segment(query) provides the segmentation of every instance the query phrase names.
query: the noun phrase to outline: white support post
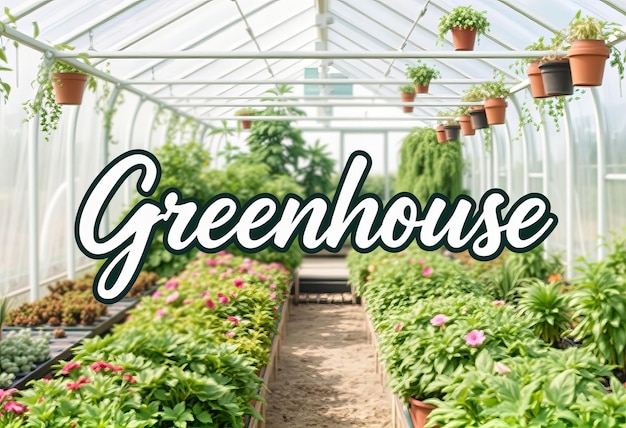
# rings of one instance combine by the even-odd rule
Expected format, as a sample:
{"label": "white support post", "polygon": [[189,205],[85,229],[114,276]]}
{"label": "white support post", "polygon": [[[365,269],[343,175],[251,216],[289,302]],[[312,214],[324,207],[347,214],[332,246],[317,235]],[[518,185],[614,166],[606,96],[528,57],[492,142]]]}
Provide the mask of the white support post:
{"label": "white support post", "polygon": [[343,169],[344,168],[346,159],[345,158],[345,134],[342,130],[340,133],[340,137],[339,158],[339,164],[341,169]]}
{"label": "white support post", "polygon": [[598,100],[597,88],[590,88],[593,102],[594,112],[594,120],[595,130],[594,134],[596,138],[597,162],[597,225],[598,243],[597,254],[598,260],[602,260],[605,256],[604,240],[606,236],[607,211],[606,182],[606,154],[605,150],[606,146],[602,124],[602,114]]}
{"label": "white support post", "polygon": [[35,302],[39,297],[39,211],[38,160],[39,117],[37,113],[30,123],[27,152],[28,166],[28,228],[29,234],[28,239],[29,271],[30,300]]}
{"label": "white support post", "polygon": [[74,233],[75,201],[75,157],[76,135],[76,125],[80,108],[79,106],[68,112],[69,119],[67,124],[66,155],[66,214],[67,254],[66,267],[68,279],[74,279],[76,271],[75,264],[75,240]]}
{"label": "white support post", "polygon": [[[125,143],[125,150],[127,151],[131,150],[134,131],[138,116],[140,110],[143,104],[145,99],[142,97],[139,102],[138,102],[130,124],[128,136]],[[124,188],[124,200],[127,208],[130,206],[132,190],[131,192],[131,182],[127,179]]]}
{"label": "white support post", "polygon": [[573,149],[570,128],[571,130],[571,120],[567,104],[564,109],[565,126],[563,128],[565,139],[565,187],[565,196],[566,208],[565,217],[566,249],[565,259],[566,266],[566,279],[571,280],[573,276],[574,244],[574,171]]}

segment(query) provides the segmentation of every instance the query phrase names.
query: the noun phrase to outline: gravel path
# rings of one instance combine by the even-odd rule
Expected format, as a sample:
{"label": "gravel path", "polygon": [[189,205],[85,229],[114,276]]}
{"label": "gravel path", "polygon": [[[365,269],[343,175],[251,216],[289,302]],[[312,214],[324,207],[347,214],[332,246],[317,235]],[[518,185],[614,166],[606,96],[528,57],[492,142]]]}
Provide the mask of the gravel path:
{"label": "gravel path", "polygon": [[383,428],[391,426],[390,397],[385,394],[375,367],[374,346],[367,343],[364,325],[363,309],[357,305],[315,304],[302,304],[298,306],[291,306],[287,328],[287,336],[283,338],[277,378],[269,383],[267,419],[267,428],[300,428],[304,427],[337,428],[355,427]]}

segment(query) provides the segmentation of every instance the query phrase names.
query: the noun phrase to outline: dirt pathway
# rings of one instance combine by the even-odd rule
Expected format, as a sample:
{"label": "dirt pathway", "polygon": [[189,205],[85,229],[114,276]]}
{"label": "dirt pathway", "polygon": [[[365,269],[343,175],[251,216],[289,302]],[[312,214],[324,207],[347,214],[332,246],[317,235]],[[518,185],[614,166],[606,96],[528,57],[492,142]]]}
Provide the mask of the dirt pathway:
{"label": "dirt pathway", "polygon": [[363,322],[364,316],[361,307],[357,305],[323,304],[302,304],[298,306],[291,306],[287,331],[287,336],[283,339],[278,374],[276,380],[270,382],[271,393],[268,397],[267,428],[300,428],[304,427],[337,428],[357,427],[362,428],[383,428],[391,426],[390,398],[383,391],[379,375],[375,371],[374,346],[367,343]]}

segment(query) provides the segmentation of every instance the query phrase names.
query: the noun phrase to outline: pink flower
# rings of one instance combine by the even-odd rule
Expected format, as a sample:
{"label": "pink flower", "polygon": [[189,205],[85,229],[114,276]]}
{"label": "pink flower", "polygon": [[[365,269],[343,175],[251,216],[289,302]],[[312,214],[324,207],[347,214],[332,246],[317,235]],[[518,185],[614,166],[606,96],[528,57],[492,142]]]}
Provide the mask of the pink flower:
{"label": "pink flower", "polygon": [[237,298],[237,294],[233,292],[233,293],[230,294],[230,295],[232,299],[236,299]]}
{"label": "pink flower", "polygon": [[15,388],[10,388],[12,389],[4,390],[0,389],[0,402],[4,401],[5,399],[10,400],[12,399],[12,393],[16,392],[18,390]]}
{"label": "pink flower", "polygon": [[503,375],[507,374],[511,372],[510,368],[504,364],[500,362],[496,362],[494,366],[495,369],[498,374]]}
{"label": "pink flower", "polygon": [[9,401],[5,403],[4,403],[3,407],[6,411],[13,412],[17,414],[21,414],[27,410],[27,407],[15,401]]}
{"label": "pink flower", "polygon": [[156,314],[157,317],[164,317],[167,313],[166,309],[157,309]]}
{"label": "pink flower", "polygon": [[228,276],[228,274],[224,272],[225,273],[220,274],[220,277],[218,277],[222,280],[226,279]]}
{"label": "pink flower", "polygon": [[228,254],[225,250],[222,250],[218,252],[217,255],[222,256],[224,256]]}
{"label": "pink flower", "polygon": [[155,300],[159,298],[162,294],[163,293],[159,290],[155,291],[152,295],[152,299],[156,299]]}
{"label": "pink flower", "polygon": [[506,302],[503,300],[496,300],[492,302],[492,305],[495,306],[503,306]]}
{"label": "pink flower", "polygon": [[240,321],[240,317],[236,316],[229,316],[228,315],[227,320],[231,322],[236,326],[238,325]]}
{"label": "pink flower", "polygon": [[188,305],[194,302],[194,299],[192,298],[187,298],[183,301],[183,305]]}
{"label": "pink flower", "polygon": [[70,371],[81,366],[79,362],[69,362],[65,364],[62,369],[62,374],[65,375],[69,374]]}
{"label": "pink flower", "polygon": [[235,332],[234,331],[230,331],[226,333],[225,334],[226,337],[231,338],[235,336]]}
{"label": "pink flower", "polygon": [[399,323],[395,325],[395,331],[400,331],[403,327],[403,323]]}
{"label": "pink flower", "polygon": [[434,326],[440,327],[444,325],[449,319],[446,315],[443,314],[439,314],[435,316],[430,320],[430,323]]}
{"label": "pink flower", "polygon": [[227,268],[226,272],[224,272],[228,275],[232,274],[234,271],[234,269],[232,268]]}
{"label": "pink flower", "polygon": [[218,293],[218,302],[221,304],[228,304],[229,300],[227,296],[226,296],[222,293]]}
{"label": "pink flower", "polygon": [[211,299],[207,299],[205,302],[206,306],[210,309],[214,309],[215,308],[215,304]]}
{"label": "pink flower", "polygon": [[166,297],[165,302],[167,304],[169,304],[174,302],[179,298],[179,294],[176,290],[175,292]]}
{"label": "pink flower", "polygon": [[277,298],[277,297],[276,293],[271,293],[269,296],[270,300],[276,300]]}
{"label": "pink flower", "polygon": [[167,282],[166,281],[165,288],[168,289],[174,289],[178,288],[179,284],[178,281],[171,280]]}
{"label": "pink flower", "polygon": [[91,364],[90,363],[90,368],[96,372],[98,372],[101,370],[105,369],[109,369],[113,367],[112,365],[103,361],[98,361]]}
{"label": "pink flower", "polygon": [[484,331],[482,330],[472,330],[471,332],[467,334],[465,338],[466,340],[466,344],[472,347],[476,347],[481,345],[484,342],[485,338]]}
{"label": "pink flower", "polygon": [[418,264],[423,265],[426,263],[426,259],[420,259],[418,263]]}
{"label": "pink flower", "polygon": [[269,288],[273,290],[275,290],[277,288],[276,284],[273,284],[273,283],[269,285]]}
{"label": "pink flower", "polygon": [[199,274],[196,272],[192,272],[191,275],[191,277],[195,278],[198,277]]}
{"label": "pink flower", "polygon": [[243,288],[244,284],[244,281],[240,278],[235,278],[233,281],[233,285],[238,288]]}
{"label": "pink flower", "polygon": [[217,264],[217,260],[215,259],[207,259],[206,261],[206,265],[209,266],[216,266]]}
{"label": "pink flower", "polygon": [[131,383],[137,383],[133,376],[127,373],[125,373],[124,375],[123,373],[123,378],[127,381]]}
{"label": "pink flower", "polygon": [[203,298],[209,295],[210,294],[206,291],[202,291],[201,293],[201,297]]}
{"label": "pink flower", "polygon": [[87,384],[92,382],[87,378],[83,376],[77,381],[72,383],[72,382],[66,384],[67,389],[74,390],[78,390],[83,384]]}
{"label": "pink flower", "polygon": [[434,272],[432,267],[425,267],[422,271],[422,275],[426,277],[432,275],[433,273]]}

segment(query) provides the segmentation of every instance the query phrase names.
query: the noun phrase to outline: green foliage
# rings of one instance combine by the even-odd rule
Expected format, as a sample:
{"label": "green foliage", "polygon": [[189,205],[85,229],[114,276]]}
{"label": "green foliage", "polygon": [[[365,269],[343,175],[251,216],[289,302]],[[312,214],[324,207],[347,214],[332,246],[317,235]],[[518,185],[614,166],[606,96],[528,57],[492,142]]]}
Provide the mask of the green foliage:
{"label": "green foliage", "polygon": [[475,84],[468,88],[463,91],[463,95],[461,100],[465,102],[481,102],[487,97],[484,90],[484,86]]}
{"label": "green foliage", "polygon": [[545,254],[545,248],[542,243],[531,250],[520,253],[509,253],[506,260],[509,260],[511,268],[515,270],[520,270],[520,277],[525,278],[536,278],[545,281],[553,274],[562,274],[564,269],[558,253]]}
{"label": "green foliage", "polygon": [[619,276],[626,276],[626,229],[620,233],[616,232],[612,232],[610,241],[606,242],[605,245],[609,252],[604,260],[607,267]]}
{"label": "green foliage", "polygon": [[421,60],[418,60],[416,66],[410,66],[407,64],[406,76],[413,81],[414,85],[427,86],[431,80],[436,79],[440,77],[440,72],[433,67],[423,64]]}
{"label": "green foliage", "polygon": [[398,87],[399,92],[404,93],[414,94],[415,92],[415,86],[413,85],[402,85]]}
{"label": "green foliage", "polygon": [[438,37],[439,43],[443,44],[446,33],[455,27],[459,27],[463,29],[476,29],[478,37],[485,34],[489,29],[490,25],[486,16],[486,11],[478,11],[469,6],[460,6],[455,8],[448,14],[443,16],[440,20],[438,26]]}
{"label": "green foliage", "polygon": [[501,263],[494,266],[483,274],[481,276],[487,287],[495,298],[507,301],[515,301],[519,295],[519,291],[525,277],[525,272],[524,268],[510,258],[505,258]]}
{"label": "green foliage", "polygon": [[9,332],[5,338],[0,343],[0,374],[9,374],[4,376],[5,384],[0,384],[0,388],[8,386],[13,378],[15,374],[31,371],[36,365],[48,359],[49,355],[49,344],[50,334],[40,334],[33,336],[30,329],[22,329]]}
{"label": "green foliage", "polygon": [[494,72],[494,78],[481,84],[485,98],[506,98],[510,93],[510,89],[506,86],[503,73],[498,71],[499,72]]}
{"label": "green foliage", "polygon": [[[16,18],[10,11],[9,7],[4,7],[4,14],[7,22],[0,22],[0,31],[4,31],[8,27],[13,29],[17,29],[16,22]],[[12,69],[8,67],[9,62],[6,53],[6,48],[4,42],[0,38],[0,72],[11,71]],[[11,87],[9,83],[0,78],[0,96],[6,104],[11,91]],[[37,38],[39,34],[39,28],[37,22],[33,22],[33,38]],[[13,45],[17,48],[18,44],[14,41]]]}
{"label": "green foliage", "polygon": [[463,161],[460,142],[449,142],[443,145],[437,143],[435,130],[428,128],[415,128],[404,138],[400,151],[400,160],[397,177],[396,192],[404,191],[414,194],[424,206],[432,195],[436,193],[442,194],[452,201],[462,192]]}
{"label": "green foliage", "polygon": [[256,114],[256,110],[250,107],[243,107],[234,112],[235,116],[253,116]]}
{"label": "green foliage", "polygon": [[559,345],[562,333],[570,326],[571,320],[568,315],[569,309],[567,295],[560,293],[560,287],[558,282],[552,282],[546,283],[536,279],[528,282],[525,286],[521,293],[521,297],[517,304],[520,313],[528,318],[531,327],[534,331],[536,335],[549,345]]}
{"label": "green foliage", "polygon": [[626,368],[626,278],[622,276],[616,276],[603,262],[594,264],[587,264],[580,272],[584,275],[575,281],[573,289],[570,293],[571,306],[574,312],[572,318],[578,322],[572,332],[572,336],[579,341],[583,341],[583,346],[593,352],[602,362],[622,368]]}

